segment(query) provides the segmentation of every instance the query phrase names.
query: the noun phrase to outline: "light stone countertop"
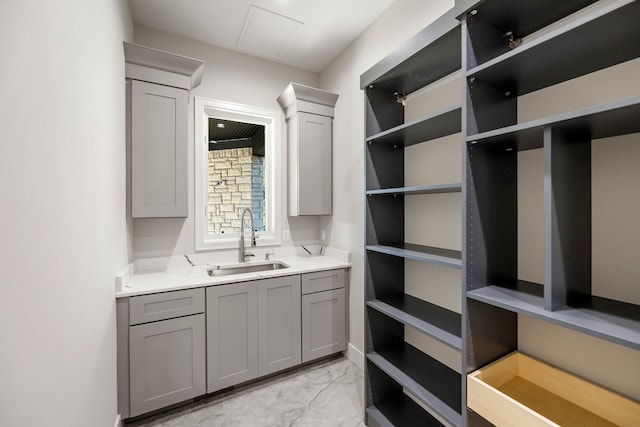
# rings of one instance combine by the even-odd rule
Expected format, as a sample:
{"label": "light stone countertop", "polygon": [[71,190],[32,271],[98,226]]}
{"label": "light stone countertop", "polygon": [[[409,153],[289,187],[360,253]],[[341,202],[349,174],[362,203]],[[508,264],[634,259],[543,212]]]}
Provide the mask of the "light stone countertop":
{"label": "light stone countertop", "polygon": [[[275,257],[266,262],[263,257],[243,263],[222,259],[218,262],[199,263],[196,256],[190,256],[197,265],[189,266],[183,257],[173,257],[173,261],[165,263],[167,267],[155,269],[151,267],[155,262],[146,262],[148,270],[130,275],[131,270],[121,273],[125,278],[119,278],[124,283],[114,296],[120,298],[169,291],[242,282],[270,278],[351,267],[349,253],[327,247],[323,255],[303,255],[298,251],[283,251],[275,253]],[[207,273],[207,268],[215,266],[230,266],[260,264],[279,261],[289,266],[289,268],[248,273],[218,277],[210,277]],[[176,259],[182,259],[187,266],[176,265]],[[145,262],[139,262],[137,270],[140,270],[140,265],[144,266]]]}

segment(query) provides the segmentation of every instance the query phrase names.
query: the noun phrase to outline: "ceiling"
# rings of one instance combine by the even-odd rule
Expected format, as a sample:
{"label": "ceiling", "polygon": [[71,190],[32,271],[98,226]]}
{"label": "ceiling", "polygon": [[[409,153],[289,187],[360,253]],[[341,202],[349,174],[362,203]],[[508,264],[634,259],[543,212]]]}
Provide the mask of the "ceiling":
{"label": "ceiling", "polygon": [[253,147],[253,155],[265,156],[265,145],[264,126],[256,124],[227,120],[216,118],[208,118],[209,151],[221,150],[233,148]]}
{"label": "ceiling", "polygon": [[210,44],[264,58],[280,63],[319,73],[357,37],[391,4],[394,0],[129,0],[134,22],[151,28],[201,41]]}

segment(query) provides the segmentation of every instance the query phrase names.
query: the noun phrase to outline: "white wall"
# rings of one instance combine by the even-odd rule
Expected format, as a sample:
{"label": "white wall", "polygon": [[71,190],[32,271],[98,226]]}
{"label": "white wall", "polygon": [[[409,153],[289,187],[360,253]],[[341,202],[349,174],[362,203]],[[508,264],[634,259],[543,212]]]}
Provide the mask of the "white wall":
{"label": "white wall", "polygon": [[0,423],[4,426],[34,426],[112,427],[116,419],[116,342],[114,276],[127,262],[127,235],[125,209],[125,85],[122,40],[132,38],[133,27],[126,0],[109,1],[62,0],[54,2],[27,0],[3,0],[0,4],[0,198],[0,337]]}
{"label": "white wall", "polygon": [[341,94],[335,109],[334,130],[334,215],[329,218],[323,218],[320,222],[321,229],[327,230],[328,245],[351,250],[353,263],[349,298],[349,323],[350,344],[358,351],[362,352],[364,348],[364,253],[363,248],[364,240],[364,95],[360,88],[360,75],[453,6],[454,0],[395,0],[385,13],[330,64],[320,75],[320,88]]}
{"label": "white wall", "polygon": [[[198,96],[281,111],[276,100],[288,83],[292,81],[312,86],[318,86],[318,74],[224,49],[211,45],[144,27],[136,26],[134,38],[136,43],[179,54],[200,59],[206,62],[201,85],[194,89],[190,95],[189,120],[189,141],[193,141],[194,127],[193,97]],[[194,148],[191,142],[189,149],[189,217],[185,219],[134,219],[133,224],[133,258],[141,258],[174,255],[194,252]],[[283,220],[283,229],[290,229],[292,240],[299,242],[319,242],[318,217],[285,218]],[[282,118],[281,144],[286,144],[286,134]],[[281,197],[282,212],[286,212],[286,199]],[[281,194],[285,195],[286,183],[283,183]],[[290,241],[282,244],[291,245]]]}

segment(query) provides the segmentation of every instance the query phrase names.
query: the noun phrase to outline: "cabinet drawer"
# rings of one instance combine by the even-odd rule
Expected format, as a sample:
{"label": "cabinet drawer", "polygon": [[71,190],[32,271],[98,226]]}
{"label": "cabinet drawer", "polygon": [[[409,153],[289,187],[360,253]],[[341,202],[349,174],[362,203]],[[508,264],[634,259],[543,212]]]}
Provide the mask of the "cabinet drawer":
{"label": "cabinet drawer", "polygon": [[130,298],[130,325],[134,325],[144,323],[174,318],[199,313],[203,313],[205,309],[204,288],[198,288],[185,290],[138,296]]}
{"label": "cabinet drawer", "polygon": [[334,270],[303,274],[302,277],[302,295],[329,290],[343,288],[345,287],[345,269],[340,269],[338,270]]}
{"label": "cabinet drawer", "polygon": [[515,352],[467,376],[468,392],[468,407],[496,426],[513,426],[516,419],[518,425],[537,426],[556,426],[560,425],[591,426],[609,425],[626,426],[637,426],[640,418],[640,404],[518,352]]}

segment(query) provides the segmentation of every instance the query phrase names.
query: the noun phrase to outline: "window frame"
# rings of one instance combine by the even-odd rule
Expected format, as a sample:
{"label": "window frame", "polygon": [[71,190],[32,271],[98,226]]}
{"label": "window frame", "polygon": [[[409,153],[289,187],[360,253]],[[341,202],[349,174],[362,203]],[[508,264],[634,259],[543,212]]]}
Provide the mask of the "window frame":
{"label": "window frame", "polygon": [[273,246],[281,244],[281,227],[282,203],[280,203],[282,195],[282,170],[281,129],[281,113],[275,110],[201,97],[195,97],[195,133],[194,137],[195,167],[195,251],[201,251],[237,248],[239,239],[240,233],[223,233],[215,234],[208,231],[208,118],[217,118],[263,125],[265,129],[265,209],[267,214],[266,231],[256,233],[256,246]]}

